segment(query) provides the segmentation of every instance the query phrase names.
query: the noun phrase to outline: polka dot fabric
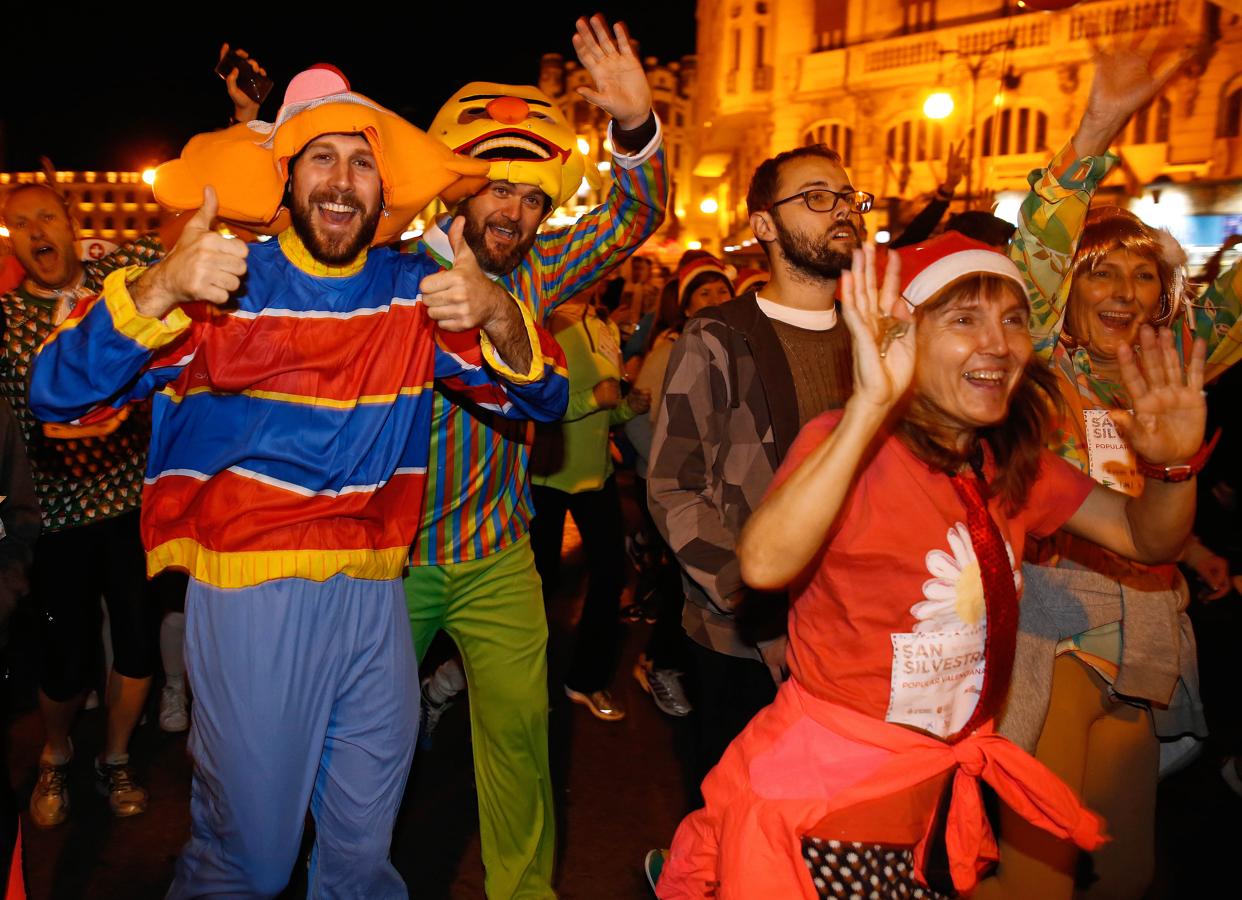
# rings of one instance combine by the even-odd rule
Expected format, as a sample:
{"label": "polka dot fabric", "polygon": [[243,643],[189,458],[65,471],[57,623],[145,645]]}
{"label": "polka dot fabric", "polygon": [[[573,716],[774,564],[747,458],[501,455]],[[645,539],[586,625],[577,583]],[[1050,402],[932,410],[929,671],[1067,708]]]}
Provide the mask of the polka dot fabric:
{"label": "polka dot fabric", "polygon": [[818,897],[833,900],[888,900],[894,898],[917,900],[947,900],[947,896],[916,881],[910,849],[820,839],[807,836],[802,840],[803,856]]}

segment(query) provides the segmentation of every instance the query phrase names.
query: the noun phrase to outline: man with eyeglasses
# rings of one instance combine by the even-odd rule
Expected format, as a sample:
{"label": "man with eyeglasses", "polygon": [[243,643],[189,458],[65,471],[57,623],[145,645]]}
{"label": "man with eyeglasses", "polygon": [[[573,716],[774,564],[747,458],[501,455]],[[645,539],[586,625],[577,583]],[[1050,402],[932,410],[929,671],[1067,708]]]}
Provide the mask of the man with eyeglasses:
{"label": "man with eyeglasses", "polygon": [[874,195],[853,189],[838,153],[821,144],[784,152],[759,165],[746,195],[751,227],[767,257],[772,277],[759,293],[748,293],[690,320],[674,348],[654,432],[649,483],[650,510],[682,567],[687,598],[682,622],[691,639],[701,687],[696,707],[702,720],[696,759],[704,775],[756,712],[771,701],[783,673],[785,598],[751,598],[740,577],[734,542],[803,424],[823,411],[843,406],[852,389],[851,347],[847,329],[838,318],[834,299],[837,281],[862,239],[861,214],[870,209]]}

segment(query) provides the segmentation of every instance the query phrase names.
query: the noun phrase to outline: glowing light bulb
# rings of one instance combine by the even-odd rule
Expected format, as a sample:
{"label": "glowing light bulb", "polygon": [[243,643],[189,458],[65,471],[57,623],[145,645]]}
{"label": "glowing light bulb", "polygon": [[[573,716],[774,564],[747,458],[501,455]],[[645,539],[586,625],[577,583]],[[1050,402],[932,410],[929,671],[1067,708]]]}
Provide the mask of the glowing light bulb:
{"label": "glowing light bulb", "polygon": [[954,103],[951,95],[946,92],[937,92],[928,96],[923,105],[923,114],[930,119],[944,119],[952,113],[954,108]]}

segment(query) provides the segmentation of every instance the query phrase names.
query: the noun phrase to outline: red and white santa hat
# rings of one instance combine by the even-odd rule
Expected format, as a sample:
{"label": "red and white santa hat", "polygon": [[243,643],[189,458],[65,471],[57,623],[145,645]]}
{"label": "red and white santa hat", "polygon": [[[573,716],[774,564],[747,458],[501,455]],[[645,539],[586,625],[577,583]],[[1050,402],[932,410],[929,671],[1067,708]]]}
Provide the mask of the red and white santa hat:
{"label": "red and white santa hat", "polygon": [[948,232],[920,244],[900,248],[896,252],[901,260],[901,293],[911,309],[916,308],[959,280],[980,274],[990,274],[1013,280],[1025,293],[1026,284],[1017,266],[1004,254],[983,243],[956,232]]}

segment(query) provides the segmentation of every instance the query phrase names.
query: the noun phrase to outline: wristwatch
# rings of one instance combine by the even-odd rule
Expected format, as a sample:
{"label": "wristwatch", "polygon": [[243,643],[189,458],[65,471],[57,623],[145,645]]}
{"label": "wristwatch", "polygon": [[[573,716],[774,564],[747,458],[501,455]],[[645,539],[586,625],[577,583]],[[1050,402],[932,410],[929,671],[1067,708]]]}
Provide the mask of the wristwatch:
{"label": "wristwatch", "polygon": [[1211,440],[1203,444],[1199,450],[1185,463],[1169,466],[1162,466],[1149,462],[1136,454],[1136,467],[1138,472],[1146,477],[1170,483],[1184,482],[1195,476],[1203,469],[1216,446],[1222,433],[1218,427]]}

